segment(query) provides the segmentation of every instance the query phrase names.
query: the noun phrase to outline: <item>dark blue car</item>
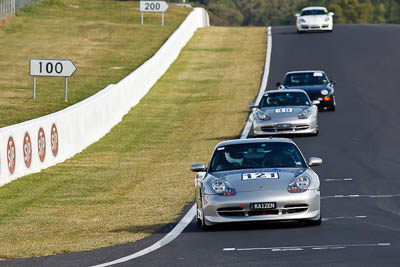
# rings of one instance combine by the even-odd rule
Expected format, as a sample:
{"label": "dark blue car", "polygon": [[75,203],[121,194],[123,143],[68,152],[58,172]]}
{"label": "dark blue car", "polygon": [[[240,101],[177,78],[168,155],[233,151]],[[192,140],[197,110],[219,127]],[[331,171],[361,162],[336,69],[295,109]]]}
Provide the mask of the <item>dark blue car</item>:
{"label": "dark blue car", "polygon": [[276,85],[281,89],[302,89],[306,91],[312,101],[317,100],[319,101],[318,107],[325,110],[334,111],[336,106],[335,97],[334,85],[336,84],[335,81],[330,81],[324,71],[316,70],[314,71],[294,71],[286,73],[284,78],[283,83],[278,82]]}

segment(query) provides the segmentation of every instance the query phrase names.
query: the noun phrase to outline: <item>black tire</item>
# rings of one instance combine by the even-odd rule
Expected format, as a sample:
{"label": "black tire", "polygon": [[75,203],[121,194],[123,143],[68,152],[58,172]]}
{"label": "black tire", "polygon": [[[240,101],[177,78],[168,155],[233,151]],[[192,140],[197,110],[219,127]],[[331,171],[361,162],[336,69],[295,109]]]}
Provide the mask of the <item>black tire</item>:
{"label": "black tire", "polygon": [[331,111],[335,111],[335,105],[333,104],[326,110]]}
{"label": "black tire", "polygon": [[196,214],[196,222],[198,226],[201,226],[202,224],[202,222],[198,215],[198,207],[197,205]]}
{"label": "black tire", "polygon": [[317,220],[307,220],[306,223],[308,226],[317,226],[321,225],[322,221],[322,215],[319,216],[321,217]]}
{"label": "black tire", "polygon": [[335,111],[336,101],[335,96],[333,96],[333,98],[330,104],[331,104],[329,108],[327,109],[330,111]]}
{"label": "black tire", "polygon": [[204,212],[202,209],[202,214],[201,225],[202,231],[206,231],[210,230],[211,227],[210,226],[206,224],[205,215],[204,217]]}

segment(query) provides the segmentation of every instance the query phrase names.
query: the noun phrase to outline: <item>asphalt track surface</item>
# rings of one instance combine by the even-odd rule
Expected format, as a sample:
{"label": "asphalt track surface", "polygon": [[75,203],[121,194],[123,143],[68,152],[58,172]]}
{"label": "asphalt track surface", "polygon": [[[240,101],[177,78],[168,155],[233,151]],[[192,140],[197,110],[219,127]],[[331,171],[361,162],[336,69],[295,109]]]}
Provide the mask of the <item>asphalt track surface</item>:
{"label": "asphalt track surface", "polygon": [[[322,69],[335,81],[337,108],[335,112],[323,112],[319,113],[320,133],[317,137],[299,137],[293,138],[307,158],[311,156],[321,157],[324,161],[323,165],[314,168],[321,178],[321,200],[323,219],[322,226],[308,227],[298,223],[274,223],[221,226],[209,232],[202,232],[194,220],[177,239],[154,252],[118,265],[123,266],[335,266],[400,266],[400,260],[400,122],[400,25],[335,25],[334,33],[319,33],[297,34],[294,27],[272,27],[273,40],[272,59],[267,89],[275,89],[274,83],[281,80],[285,72],[295,70]],[[15,266],[89,266],[106,262],[126,256],[147,247],[162,238],[175,224],[171,223],[152,236],[138,242],[85,252],[0,262],[0,265]]]}

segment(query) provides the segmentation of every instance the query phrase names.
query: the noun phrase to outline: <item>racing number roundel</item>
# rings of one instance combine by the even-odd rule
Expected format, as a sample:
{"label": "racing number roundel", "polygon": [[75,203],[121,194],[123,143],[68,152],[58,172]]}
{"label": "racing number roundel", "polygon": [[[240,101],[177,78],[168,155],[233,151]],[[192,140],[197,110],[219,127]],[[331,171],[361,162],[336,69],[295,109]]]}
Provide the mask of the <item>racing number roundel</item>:
{"label": "racing number roundel", "polygon": [[40,128],[38,134],[38,152],[40,161],[43,162],[45,158],[46,150],[46,143],[45,134],[43,128]]}
{"label": "racing number roundel", "polygon": [[31,164],[32,156],[32,146],[29,134],[30,133],[26,132],[24,137],[23,144],[23,149],[24,161],[27,168],[29,168]]}
{"label": "racing number roundel", "polygon": [[8,167],[11,174],[13,174],[15,169],[15,164],[16,160],[15,155],[15,145],[12,137],[10,136],[7,143],[7,153]]}
{"label": "racing number roundel", "polygon": [[51,130],[51,146],[52,152],[55,158],[56,155],[57,157],[58,149],[58,134],[56,125],[53,123]]}

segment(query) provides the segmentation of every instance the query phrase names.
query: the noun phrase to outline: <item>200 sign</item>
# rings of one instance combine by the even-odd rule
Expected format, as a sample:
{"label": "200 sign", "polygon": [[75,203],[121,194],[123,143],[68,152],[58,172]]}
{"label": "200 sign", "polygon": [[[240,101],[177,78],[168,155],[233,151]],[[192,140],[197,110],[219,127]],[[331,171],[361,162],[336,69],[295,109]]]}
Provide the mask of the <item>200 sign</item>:
{"label": "200 sign", "polygon": [[145,10],[149,10],[153,11],[156,10],[160,10],[161,7],[160,3],[145,3]]}

